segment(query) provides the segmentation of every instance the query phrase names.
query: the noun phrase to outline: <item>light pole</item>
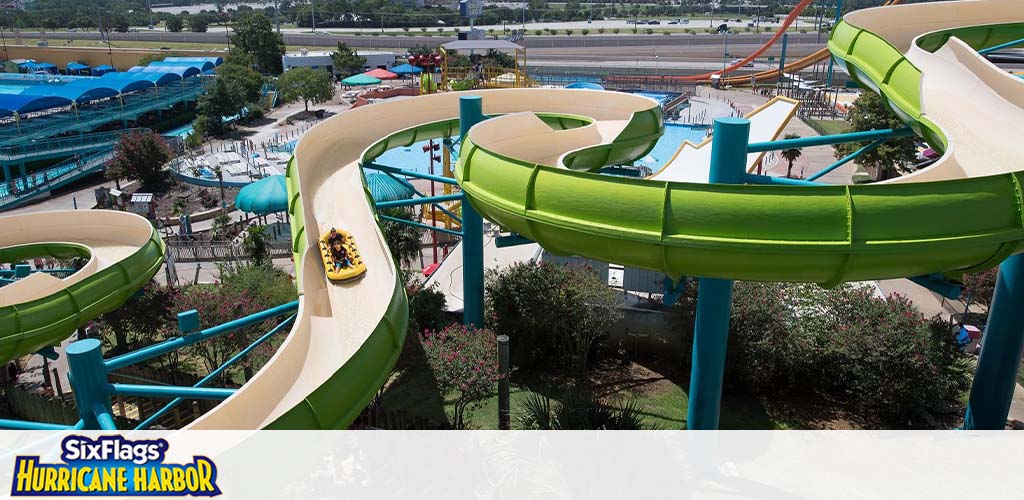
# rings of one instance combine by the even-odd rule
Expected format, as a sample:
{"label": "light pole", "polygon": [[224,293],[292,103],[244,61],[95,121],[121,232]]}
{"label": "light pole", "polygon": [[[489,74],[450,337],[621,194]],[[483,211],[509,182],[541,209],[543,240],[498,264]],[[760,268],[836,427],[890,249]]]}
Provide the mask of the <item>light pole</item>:
{"label": "light pole", "polygon": [[723,65],[722,76],[724,77],[726,70],[727,66],[728,52],[728,30],[723,35]]}

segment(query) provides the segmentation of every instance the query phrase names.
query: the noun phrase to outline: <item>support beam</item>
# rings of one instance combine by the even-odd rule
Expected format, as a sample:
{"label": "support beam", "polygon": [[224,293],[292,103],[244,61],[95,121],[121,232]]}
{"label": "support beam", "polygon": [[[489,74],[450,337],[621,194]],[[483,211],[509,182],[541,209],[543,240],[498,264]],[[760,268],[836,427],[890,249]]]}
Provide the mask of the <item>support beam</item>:
{"label": "support beam", "polygon": [[807,181],[814,181],[823,176],[829,173],[862,155],[876,148],[885,142],[888,138],[882,138],[874,141],[819,171],[806,178]]}
{"label": "support beam", "polygon": [[965,417],[964,428],[970,430],[1000,430],[1004,429],[1016,383],[1016,378],[1024,349],[1024,316],[1020,313],[1024,308],[1024,254],[1017,254],[1006,259],[1000,266],[993,299],[984,333],[983,346],[972,385]]}
{"label": "support beam", "polygon": [[897,137],[914,136],[915,132],[909,128],[885,129],[855,132],[823,136],[806,137],[748,144],[748,149],[750,153],[782,150],[796,148],[829,145],[840,143],[860,142]]}
{"label": "support beam", "polygon": [[400,200],[376,203],[377,209],[410,206],[449,201],[455,201],[462,200],[463,196],[462,194],[452,194],[421,198],[414,198],[406,200]]}
{"label": "support beam", "polygon": [[986,48],[978,51],[979,54],[984,55],[997,51],[1004,49],[1013,47],[1019,45],[1024,44],[1024,38],[1020,38],[1012,41],[1001,44],[991,47]]}
{"label": "support beam", "polygon": [[[471,205],[464,192],[462,196],[463,266],[464,313],[463,321],[465,325],[483,326],[484,260],[483,222],[481,217]],[[460,97],[460,144],[467,135],[471,127],[484,120],[482,109],[482,101],[480,96],[471,95]]]}
{"label": "support beam", "polygon": [[828,184],[813,182],[807,180],[795,179],[784,177],[768,176],[756,174],[746,174],[745,179],[747,183],[751,184],[774,185],[805,186],[823,186]]}
{"label": "support beam", "polygon": [[496,248],[503,248],[535,243],[535,242],[517,233],[513,233],[503,236],[498,236],[495,240]]}
{"label": "support beam", "polygon": [[422,179],[429,180],[445,184],[453,185],[457,185],[457,181],[451,178],[429,174],[422,173],[370,162],[362,165],[366,169],[371,169],[393,174]]}
{"label": "support beam", "polygon": [[[718,428],[719,422],[722,384],[724,374],[731,309],[732,289],[733,282],[729,280],[706,278],[699,278],[698,300],[695,324],[687,421],[687,430],[713,430]],[[709,182],[713,183],[740,184],[746,180],[745,168],[749,136],[750,122],[742,118],[721,118],[715,120],[714,125]]]}
{"label": "support beam", "polygon": [[379,215],[380,218],[386,220],[419,228],[439,232],[461,237],[462,233],[458,231],[452,230],[446,228],[433,226],[417,222],[399,218],[383,215]]}
{"label": "support beam", "polygon": [[107,384],[109,394],[125,396],[134,396],[164,398],[179,398],[220,400],[228,398],[238,389],[174,386],[129,384]]}

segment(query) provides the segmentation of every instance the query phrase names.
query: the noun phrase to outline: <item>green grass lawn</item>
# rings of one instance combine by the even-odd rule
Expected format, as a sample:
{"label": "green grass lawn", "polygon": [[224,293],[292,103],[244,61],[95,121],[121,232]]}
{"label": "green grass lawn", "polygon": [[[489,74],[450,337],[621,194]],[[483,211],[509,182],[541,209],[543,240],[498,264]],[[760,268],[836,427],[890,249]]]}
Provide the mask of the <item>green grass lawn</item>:
{"label": "green grass lawn", "polygon": [[[641,407],[645,424],[649,427],[668,430],[685,428],[688,398],[684,385],[689,383],[677,374],[662,374],[658,363],[642,364],[634,363],[628,368],[595,368],[590,376],[592,389],[608,403],[631,400]],[[382,394],[381,404],[384,411],[400,411],[410,416],[423,418],[435,425],[446,424],[454,406],[454,400],[442,398],[438,393],[436,384],[420,353],[407,347],[394,374]],[[759,399],[747,395],[726,393],[722,400],[721,429],[784,429],[803,426],[791,418],[783,418],[773,414]],[[546,394],[556,401],[564,397],[566,384],[547,383],[513,373],[510,395],[512,427],[517,428],[516,422],[519,406],[531,392]],[[477,429],[498,429],[497,394],[479,401],[479,405],[467,418],[471,427]]]}
{"label": "green grass lawn", "polygon": [[805,120],[808,124],[810,126],[823,135],[833,135],[848,132],[850,129],[850,123],[844,120]]}

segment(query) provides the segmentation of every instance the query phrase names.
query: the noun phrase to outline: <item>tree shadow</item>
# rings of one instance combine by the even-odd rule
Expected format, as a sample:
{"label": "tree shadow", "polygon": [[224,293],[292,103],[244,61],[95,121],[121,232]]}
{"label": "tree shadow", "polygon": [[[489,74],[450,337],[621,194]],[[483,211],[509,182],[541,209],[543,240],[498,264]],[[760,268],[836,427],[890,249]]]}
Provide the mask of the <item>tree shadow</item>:
{"label": "tree shadow", "polygon": [[393,371],[392,377],[385,386],[380,396],[380,406],[386,411],[401,411],[426,420],[439,426],[451,425],[445,410],[445,401],[428,364],[418,334],[411,332],[407,335],[403,349]]}

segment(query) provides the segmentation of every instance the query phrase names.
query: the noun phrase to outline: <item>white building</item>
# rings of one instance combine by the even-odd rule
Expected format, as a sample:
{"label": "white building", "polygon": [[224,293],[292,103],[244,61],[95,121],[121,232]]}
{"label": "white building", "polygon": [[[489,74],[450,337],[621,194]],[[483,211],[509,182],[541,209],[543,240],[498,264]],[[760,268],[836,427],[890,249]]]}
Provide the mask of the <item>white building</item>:
{"label": "white building", "polygon": [[[299,67],[310,67],[314,69],[322,69],[336,74],[331,56],[331,51],[308,51],[303,49],[298,52],[285,54],[282,58],[284,72]],[[367,59],[363,70],[370,70],[380,68],[387,69],[395,65],[396,54],[392,52],[380,51],[368,51],[358,50],[358,55]]]}

